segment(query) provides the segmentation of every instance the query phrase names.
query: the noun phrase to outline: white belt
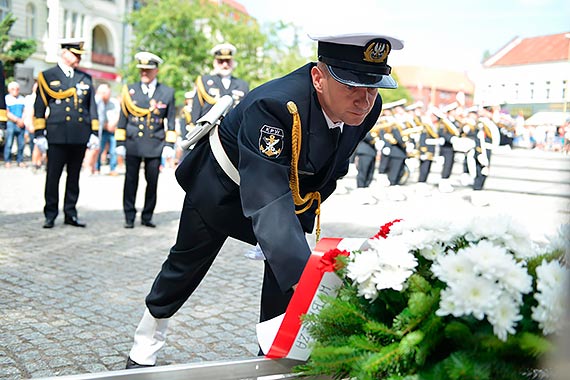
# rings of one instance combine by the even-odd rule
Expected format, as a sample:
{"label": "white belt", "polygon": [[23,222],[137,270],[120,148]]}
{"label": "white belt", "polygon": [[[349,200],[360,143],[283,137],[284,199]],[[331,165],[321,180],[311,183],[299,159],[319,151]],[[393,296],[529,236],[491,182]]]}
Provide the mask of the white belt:
{"label": "white belt", "polygon": [[218,127],[217,125],[209,131],[209,140],[212,152],[216,160],[222,169],[230,179],[239,186],[240,184],[240,176],[238,171],[229,158],[226,153],[221,143],[218,132]]}

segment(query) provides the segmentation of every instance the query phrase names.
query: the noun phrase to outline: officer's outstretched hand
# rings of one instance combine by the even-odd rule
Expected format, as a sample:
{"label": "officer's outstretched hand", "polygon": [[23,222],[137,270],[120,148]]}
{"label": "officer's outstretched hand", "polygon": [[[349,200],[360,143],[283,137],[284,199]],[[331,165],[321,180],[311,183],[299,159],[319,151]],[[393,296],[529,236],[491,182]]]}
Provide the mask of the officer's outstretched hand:
{"label": "officer's outstretched hand", "polygon": [[41,153],[46,153],[48,149],[48,142],[46,137],[44,136],[40,136],[33,139],[35,146],[37,146]]}
{"label": "officer's outstretched hand", "polygon": [[100,144],[99,137],[93,134],[91,134],[89,140],[87,144],[87,148],[95,150],[98,149]]}
{"label": "officer's outstretched hand", "polygon": [[115,152],[117,155],[118,156],[125,158],[126,156],[126,149],[124,145],[121,145],[116,147]]}
{"label": "officer's outstretched hand", "polygon": [[174,149],[170,146],[164,146],[162,152],[162,156],[163,158],[168,159],[174,158],[175,154],[175,153]]}

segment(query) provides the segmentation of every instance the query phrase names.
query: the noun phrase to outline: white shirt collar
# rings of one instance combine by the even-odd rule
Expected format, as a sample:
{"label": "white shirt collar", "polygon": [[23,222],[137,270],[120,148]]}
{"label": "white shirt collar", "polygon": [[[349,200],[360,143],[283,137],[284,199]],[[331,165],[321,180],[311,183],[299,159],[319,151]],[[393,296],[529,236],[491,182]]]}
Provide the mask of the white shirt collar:
{"label": "white shirt collar", "polygon": [[66,75],[66,76],[73,75],[74,69],[71,67],[67,65],[60,61],[59,63],[58,61],[58,65],[61,69]]}
{"label": "white shirt collar", "polygon": [[340,121],[341,122],[333,122],[331,118],[327,117],[329,116],[324,111],[323,109],[323,114],[328,125],[329,129],[340,128],[341,134],[343,131],[344,122]]}

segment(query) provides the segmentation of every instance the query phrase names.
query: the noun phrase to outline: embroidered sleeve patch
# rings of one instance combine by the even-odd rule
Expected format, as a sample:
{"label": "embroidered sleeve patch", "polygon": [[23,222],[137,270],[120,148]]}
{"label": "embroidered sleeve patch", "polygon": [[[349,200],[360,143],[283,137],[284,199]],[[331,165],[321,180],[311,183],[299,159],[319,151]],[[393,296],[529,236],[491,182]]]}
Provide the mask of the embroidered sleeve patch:
{"label": "embroidered sleeve patch", "polygon": [[268,157],[273,158],[277,158],[281,153],[283,149],[283,144],[284,133],[282,129],[266,125],[264,125],[260,130],[259,145],[259,149],[262,154]]}

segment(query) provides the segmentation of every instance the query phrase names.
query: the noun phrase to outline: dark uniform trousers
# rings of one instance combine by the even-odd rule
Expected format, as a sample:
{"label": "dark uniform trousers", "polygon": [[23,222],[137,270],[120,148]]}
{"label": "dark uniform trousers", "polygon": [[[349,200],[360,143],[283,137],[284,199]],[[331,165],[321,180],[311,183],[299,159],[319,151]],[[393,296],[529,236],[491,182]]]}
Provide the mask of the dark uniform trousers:
{"label": "dark uniform trousers", "polygon": [[59,188],[59,183],[64,167],[67,166],[67,176],[65,189],[64,206],[63,210],[66,217],[77,217],[76,205],[79,194],[79,180],[82,163],[86,149],[86,145],[82,144],[50,144],[47,153],[47,167],[45,191],[45,201],[44,214],[47,219],[55,219],[58,214]]}
{"label": "dark uniform trousers", "polygon": [[[195,290],[207,273],[228,236],[213,228],[209,227],[192,204],[191,200],[186,195],[184,202],[180,219],[176,243],[170,250],[167,260],[163,263],[160,274],[155,280],[149,293],[146,298],[146,304],[152,315],[157,318],[169,318],[175,314]],[[292,290],[283,293],[280,289],[269,265],[265,261],[265,267],[261,300],[260,320],[262,321],[270,319],[284,313],[293,294]]]}
{"label": "dark uniform trousers", "polygon": [[364,139],[358,144],[356,151],[356,156],[358,157],[357,168],[357,187],[362,188],[369,187],[373,179],[377,152],[374,143],[374,139],[369,132]]}
{"label": "dark uniform trousers", "polygon": [[441,175],[441,178],[445,179],[449,178],[452,172],[454,161],[454,153],[453,146],[444,144],[440,148],[440,154],[444,159]]}
{"label": "dark uniform trousers", "polygon": [[127,154],[125,159],[126,171],[123,199],[123,206],[126,220],[134,221],[136,214],[136,209],[135,204],[139,181],[139,174],[141,163],[144,162],[144,171],[145,179],[147,184],[145,192],[145,199],[143,209],[141,215],[141,220],[146,222],[151,221],[157,201],[157,189],[158,185],[159,169],[161,162],[161,157],[140,157]]}
{"label": "dark uniform trousers", "polygon": [[[304,144],[299,157],[299,170],[308,173],[299,177],[299,187],[303,192],[319,190],[323,201],[335,190],[337,179],[347,173],[349,159],[358,143],[373,126],[381,110],[381,98],[378,97],[372,112],[361,126],[345,126],[342,136],[329,129],[322,112],[316,101],[316,95],[310,80],[310,71],[313,64],[308,64],[287,76],[259,87],[252,92],[225,117],[219,129],[220,141],[234,166],[239,167],[240,179],[239,187],[225,174],[214,157],[207,138],[201,139],[176,169],[177,180],[186,193],[179,224],[177,239],[146,297],[146,305],[152,317],[162,319],[172,317],[186,301],[203,279],[228,236],[252,244],[260,243],[266,257],[259,320],[264,321],[284,313],[293,293],[292,286],[299,280],[310,251],[304,234],[313,231],[316,205],[303,214],[296,215],[289,183],[289,166],[291,154],[291,116],[284,105],[292,98],[299,107]],[[260,137],[268,124],[283,133],[284,144],[275,148],[283,149],[282,155],[271,160],[262,156],[259,145]],[[259,185],[262,178],[268,179],[263,186]],[[278,115],[273,120],[269,114]]]}

